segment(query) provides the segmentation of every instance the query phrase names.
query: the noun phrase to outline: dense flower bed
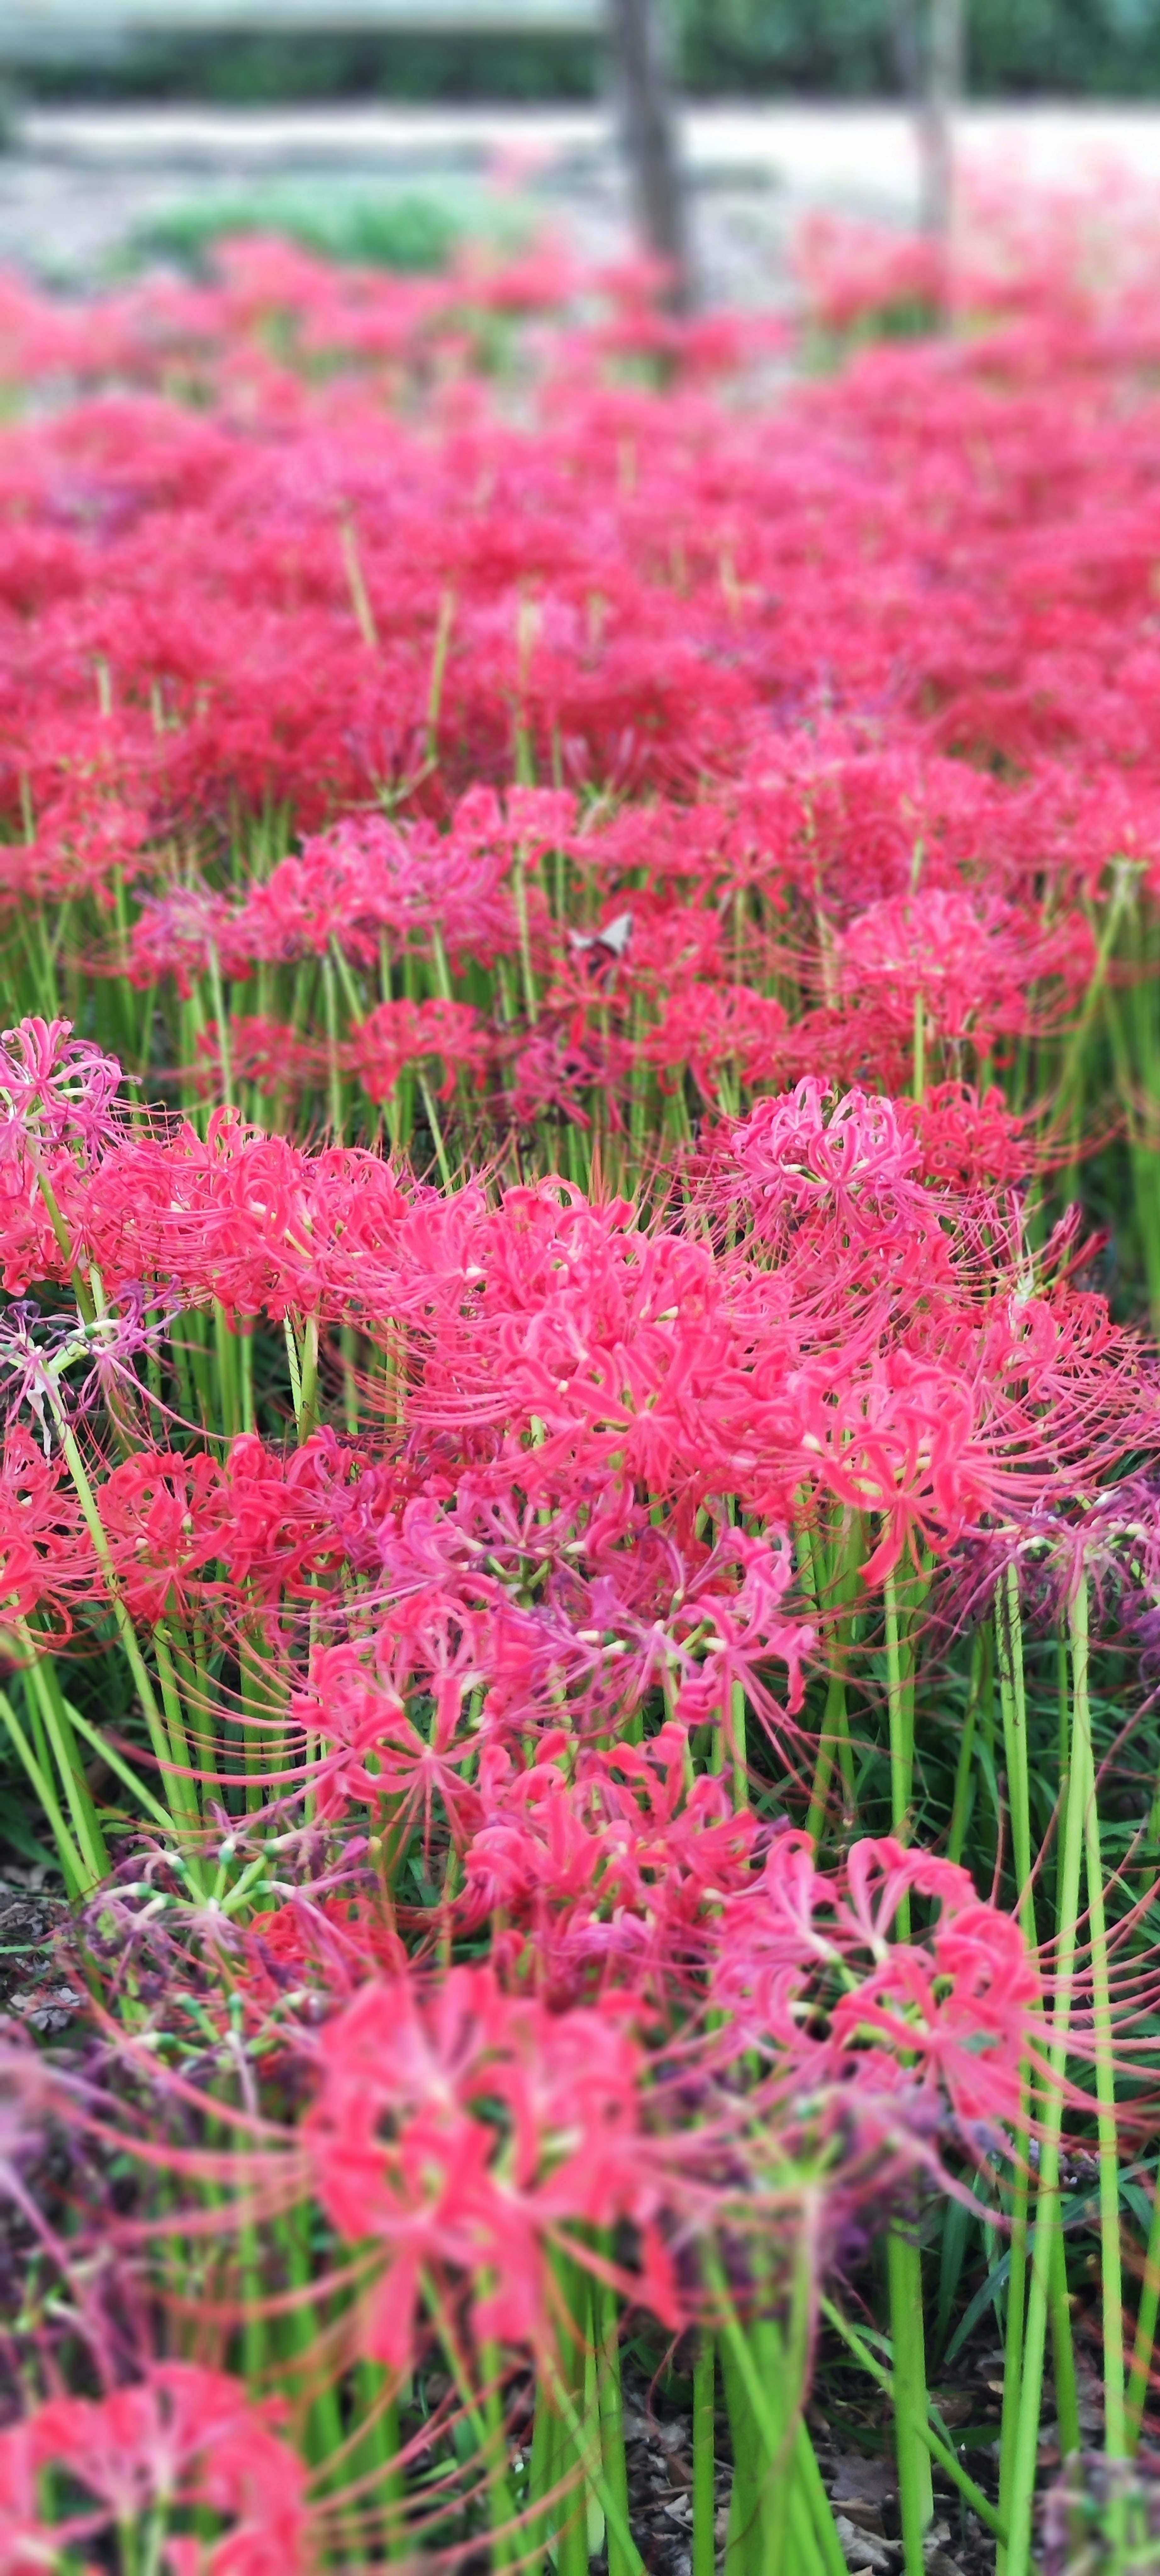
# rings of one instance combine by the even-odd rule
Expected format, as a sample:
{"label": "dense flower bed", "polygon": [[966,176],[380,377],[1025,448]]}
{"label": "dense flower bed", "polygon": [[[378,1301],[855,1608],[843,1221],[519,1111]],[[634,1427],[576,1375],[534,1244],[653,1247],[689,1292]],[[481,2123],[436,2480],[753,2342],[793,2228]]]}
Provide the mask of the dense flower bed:
{"label": "dense flower bed", "polygon": [[[665,320],[643,271],[579,279],[551,254],[403,286],[263,242],[233,245],[210,287],[151,283],[81,308],[3,285],[0,600],[0,905],[10,1026],[0,1042],[0,1531],[8,1851],[64,1888],[73,2022],[51,2045],[15,2010],[4,2043],[10,2323],[0,2450],[0,2566],[249,2576],[428,2559],[620,2576],[833,2576],[872,2557],[830,2496],[835,2445],[890,2446],[904,2576],[950,2510],[966,2567],[1033,2565],[1040,2472],[1068,2461],[1045,2526],[1118,2570],[1144,2538],[1160,2256],[1149,1914],[1157,1851],[1160,1370],[1160,1039],[1157,1034],[1160,316],[1144,214],[1109,234],[1050,209],[985,231],[959,271],[832,231],[806,243],[801,331]],[[641,2377],[687,2431],[688,2499],[668,2563],[644,2537],[624,2422]],[[951,2412],[954,2363],[1001,2340],[997,2405]]]}

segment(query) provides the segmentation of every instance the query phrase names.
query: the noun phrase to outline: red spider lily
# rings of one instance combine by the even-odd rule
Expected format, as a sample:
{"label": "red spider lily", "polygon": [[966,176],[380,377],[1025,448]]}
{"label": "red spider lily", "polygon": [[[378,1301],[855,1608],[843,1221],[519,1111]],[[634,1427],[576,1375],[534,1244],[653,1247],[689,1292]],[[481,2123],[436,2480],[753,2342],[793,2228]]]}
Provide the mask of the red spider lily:
{"label": "red spider lily", "polygon": [[[902,2091],[946,2108],[967,2135],[984,2124],[1017,2120],[1026,2062],[1042,1997],[1040,1979],[1017,1921],[978,1899],[968,1871],[888,1840],[857,1842],[836,1877],[818,1871],[807,1836],[789,1833],[771,1842],[760,1885],[728,1897],[710,1991],[736,2018],[736,2040],[768,2046],[773,2064],[800,2084],[852,2083],[868,2091]],[[915,1891],[940,1908],[933,1929],[922,1941],[889,1937],[903,1899]]]}
{"label": "red spider lily", "polygon": [[90,1044],[74,1038],[71,1022],[27,1018],[0,1036],[0,1161],[6,1160],[24,1144],[34,1142],[50,1150],[79,1146],[86,1160],[95,1159],[101,1145],[115,1132],[112,1108],[123,1079],[120,1063]]}
{"label": "red spider lily", "polygon": [[663,1087],[670,1087],[689,1069],[707,1099],[720,1101],[722,1072],[728,1064],[736,1068],[736,1077],[747,1085],[768,1082],[777,1070],[787,1014],[780,1003],[744,986],[716,987],[695,984],[667,998],[658,1025],[639,1042],[640,1057],[657,1068]]}
{"label": "red spider lily", "polygon": [[226,898],[199,887],[181,886],[163,895],[147,896],[134,926],[126,969],[131,983],[145,988],[172,974],[184,999],[189,999],[194,983],[206,974],[215,959],[229,976],[248,972],[248,954],[235,933],[236,914]]}
{"label": "red spider lily", "polygon": [[931,1086],[913,1116],[921,1143],[923,1180],[959,1191],[1008,1185],[1024,1178],[1036,1160],[1037,1148],[1028,1116],[1013,1114],[996,1086],[981,1096],[972,1085],[948,1082]]}
{"label": "red spider lily", "polygon": [[[980,1051],[988,1049],[997,1033],[1018,1033],[1043,1024],[1052,1011],[1058,1016],[1090,980],[1096,955],[1089,925],[1081,914],[1048,929],[994,897],[981,899],[955,889],[937,888],[872,906],[848,926],[839,940],[837,969],[840,988],[846,995],[872,990],[875,1006],[903,1029],[913,1024],[916,1001],[923,1001],[931,1032],[951,1041],[969,1036]],[[1062,992],[1053,1002],[1036,999],[1036,986],[1062,981]]]}
{"label": "red spider lily", "polygon": [[12,1422],[5,1430],[0,1486],[0,1618],[27,1619],[40,1609],[67,1623],[67,1602],[81,1589],[91,1588],[95,1567],[77,1496],[59,1457],[45,1456],[43,1445],[27,1427]]}
{"label": "red spider lily", "polygon": [[789,1095],[761,1101],[735,1136],[734,1149],[755,1202],[777,1225],[791,1215],[833,1218],[840,1230],[858,1235],[902,1232],[922,1238],[936,1235],[943,1211],[941,1203],[916,1181],[923,1154],[905,1112],[889,1099],[869,1096],[856,1088],[839,1097],[816,1077],[805,1077]]}
{"label": "red spider lily", "polygon": [[403,1687],[421,1671],[436,1689],[448,1622],[457,1628],[465,1653],[450,1687],[460,1699],[471,1677],[488,1675],[487,1723],[517,1726],[539,1713],[564,1712],[591,1732],[638,1708],[658,1682],[677,1692],[711,1671],[713,1694],[728,1693],[730,1676],[744,1677],[755,1704],[775,1726],[781,1713],[767,1685],[768,1663],[786,1665],[790,1716],[802,1705],[802,1666],[813,1645],[812,1630],[785,1612],[794,1571],[787,1541],[727,1531],[715,1546],[685,1544],[652,1528],[643,1512],[625,1505],[616,1524],[565,1510],[548,1520],[515,1491],[498,1492],[492,1479],[465,1475],[452,1509],[418,1496],[378,1526],[373,1545],[360,1548],[361,1563],[381,1569],[379,1596],[390,1603],[389,1625],[378,1643]]}
{"label": "red spider lily", "polygon": [[479,1821],[467,1853],[461,1913],[471,1926],[498,1907],[512,1930],[502,1946],[538,1978],[554,2004],[583,1999],[593,1986],[663,1999],[696,1977],[724,1893],[747,1886],[763,1831],[749,1813],[734,1814],[724,1783],[703,1775],[689,1786],[686,1729],[671,1722],[643,1747],[584,1751],[571,1775],[564,1733],[542,1736],[533,1763],[520,1769],[504,1746],[488,1744],[479,1761]]}
{"label": "red spider lily", "polygon": [[255,1914],[245,1928],[244,1941],[231,1963],[240,1985],[258,2008],[285,2007],[287,1996],[319,1993],[330,2002],[352,1998],[371,1972],[401,1972],[407,1958],[397,1934],[383,1920],[353,1899],[325,1896],[315,1899],[299,1892],[274,1911]]}
{"label": "red spider lily", "polygon": [[235,1081],[250,1081],[268,1092],[297,1091],[326,1077],[331,1059],[330,1050],[319,1041],[304,1038],[293,1028],[256,1014],[230,1017],[225,1046],[216,1020],[211,1020],[198,1035],[195,1075],[200,1093],[216,1097],[220,1092],[227,1063]]}
{"label": "red spider lily", "polygon": [[542,2348],[553,2324],[546,2254],[551,2244],[576,2242],[570,2231],[632,2220],[644,2232],[650,2301],[670,2326],[680,2315],[654,2226],[662,2188],[642,2119],[643,2053],[616,2011],[581,2008],[553,2015],[540,2003],[506,1996],[489,1968],[456,1968],[429,1998],[412,1977],[374,1981],[346,2007],[317,2040],[319,2088],[303,2132],[323,2205],[342,2236],[379,2245],[389,2265],[367,2326],[368,2348],[391,2367],[411,2367],[422,2273],[461,2275],[468,2284],[476,2332],[482,2340]]}
{"label": "red spider lily", "polygon": [[228,1552],[231,1534],[230,1483],[220,1462],[207,1455],[141,1451],[115,1465],[102,1486],[102,1521],[116,1568],[120,1592],[133,1616],[148,1625],[173,1612],[186,1616],[194,1598],[203,1593],[206,1568]]}
{"label": "red spider lily", "polygon": [[357,1026],[343,1052],[343,1061],[352,1068],[373,1101],[391,1099],[406,1066],[438,1058],[445,1069],[437,1088],[438,1097],[450,1098],[461,1073],[477,1084],[483,1080],[492,1056],[492,1042],[473,1007],[439,998],[418,1005],[402,1000],[382,1003]]}
{"label": "red spider lily", "polygon": [[282,959],[324,951],[336,940],[354,959],[376,963],[380,936],[428,952],[437,933],[452,957],[465,950],[487,963],[518,945],[517,915],[507,878],[516,849],[533,862],[545,845],[563,837],[575,818],[572,799],[522,790],[510,797],[506,818],[496,797],[479,790],[462,799],[446,836],[422,824],[402,830],[378,816],[353,817],[305,843],[301,858],[282,860],[232,919],[231,934],[243,956]]}
{"label": "red spider lily", "polygon": [[290,1720],[336,1750],[325,1755],[313,1775],[316,1812],[325,1821],[341,1815],[351,1801],[389,1802],[393,1821],[410,1825],[416,1815],[422,1816],[425,1852],[430,1850],[434,1798],[438,1795],[457,1845],[463,1846],[475,1821],[479,1803],[462,1775],[476,1751],[469,1737],[457,1743],[464,1685],[454,1681],[438,1690],[434,1720],[428,1732],[422,1732],[396,1696],[378,1686],[351,1646],[322,1649],[312,1661],[309,1692],[296,1693],[290,1700]]}
{"label": "red spider lily", "polygon": [[[282,2576],[282,2570],[306,2571],[313,2563],[303,2467],[272,2428],[278,2410],[254,2404],[236,2380],[193,2364],[160,2363],[141,2384],[116,2390],[101,2400],[55,2397],[0,2435],[0,2564],[18,2576],[55,2564],[61,2547],[85,2548],[125,2524],[140,2534],[156,2529],[157,2562],[177,2576]],[[47,2524],[38,2501],[39,2481],[46,2468],[66,2479],[76,2502]],[[219,2538],[206,2541],[168,2527],[195,2514],[227,2525]]]}
{"label": "red spider lily", "polygon": [[569,1026],[558,1023],[541,1026],[518,1045],[513,1054],[514,1081],[506,1101],[512,1119],[532,1125],[546,1112],[563,1116],[584,1130],[592,1124],[591,1101],[598,1088],[613,1125],[623,1125],[620,1099],[631,1053],[625,1041],[598,1032],[577,1033],[575,1013]]}

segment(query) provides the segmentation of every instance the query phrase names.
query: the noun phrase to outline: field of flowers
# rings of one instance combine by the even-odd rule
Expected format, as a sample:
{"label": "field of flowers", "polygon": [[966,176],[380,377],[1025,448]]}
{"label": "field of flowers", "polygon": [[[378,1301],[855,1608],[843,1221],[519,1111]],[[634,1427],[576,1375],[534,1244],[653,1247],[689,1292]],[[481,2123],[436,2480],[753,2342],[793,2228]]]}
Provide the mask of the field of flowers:
{"label": "field of flowers", "polygon": [[667,321],[642,270],[580,279],[551,251],[408,284],[258,240],[228,246],[210,283],[142,282],[81,305],[0,283],[0,941],[1,1816],[9,1890],[37,1890],[56,1942],[6,1941],[0,2168],[0,2570],[287,2576],[395,2565],[611,2576],[967,2576],[1141,2570],[1160,2564],[1160,2005],[1153,1905],[1160,1822],[1160,231],[1148,215],[1027,210],[985,227],[949,291],[921,251],[828,231],[804,245],[801,327]]}

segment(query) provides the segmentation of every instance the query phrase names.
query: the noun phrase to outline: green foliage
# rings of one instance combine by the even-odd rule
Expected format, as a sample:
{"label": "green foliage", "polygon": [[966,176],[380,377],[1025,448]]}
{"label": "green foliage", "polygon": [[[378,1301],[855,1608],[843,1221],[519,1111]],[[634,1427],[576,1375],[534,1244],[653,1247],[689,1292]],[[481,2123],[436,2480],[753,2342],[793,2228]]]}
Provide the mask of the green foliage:
{"label": "green foliage", "polygon": [[599,86],[597,47],[585,36],[434,34],[347,35],[321,32],[326,0],[319,0],[320,31],[199,37],[170,32],[150,36],[98,62],[64,55],[29,69],[24,84],[45,98],[167,101],[185,99],[245,108],[346,99],[416,102],[487,100],[499,102],[591,98]]}
{"label": "green foliage", "polygon": [[[209,39],[161,32],[97,66],[83,61],[46,63],[34,76],[37,89],[55,95],[189,97],[236,106],[356,97],[409,101],[581,99],[596,96],[602,83],[598,44],[579,34],[480,35],[400,32],[378,35],[325,27],[322,5],[316,33],[233,34]],[[896,94],[900,85],[897,28],[906,0],[669,0],[678,36],[683,78],[696,94],[793,94],[851,98]],[[974,94],[1003,97],[1039,93],[1131,98],[1160,95],[1160,7],[1157,0],[966,0],[968,80]]]}
{"label": "green foliage", "polygon": [[[675,0],[681,31],[685,77],[694,88],[725,89],[741,87],[851,97],[897,92],[900,82],[897,31],[903,12],[898,0]],[[1155,0],[966,0],[967,86],[979,97],[1039,94],[1132,98],[1160,93],[1160,8]]]}
{"label": "green foliage", "polygon": [[[241,194],[200,197],[153,218],[137,237],[137,250],[166,255],[194,268],[204,267],[216,243],[237,234],[276,233],[322,255],[402,273],[434,273],[444,268],[462,239],[480,234],[484,221],[475,201],[443,191],[384,191],[330,179],[315,185],[272,185]],[[489,210],[488,229],[495,231],[495,214]]]}

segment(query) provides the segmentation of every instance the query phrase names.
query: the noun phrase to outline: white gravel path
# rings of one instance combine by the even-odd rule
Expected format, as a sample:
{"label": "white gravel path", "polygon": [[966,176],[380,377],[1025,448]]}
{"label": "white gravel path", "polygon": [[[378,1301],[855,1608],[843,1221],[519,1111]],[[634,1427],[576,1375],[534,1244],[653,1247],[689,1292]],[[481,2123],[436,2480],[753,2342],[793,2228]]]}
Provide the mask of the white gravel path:
{"label": "white gravel path", "polygon": [[[393,108],[377,106],[264,112],[216,111],[200,108],[31,110],[18,116],[0,164],[0,258],[64,276],[97,276],[137,224],[203,193],[233,194],[270,181],[324,184],[329,173],[383,190],[500,188],[519,197],[590,256],[614,256],[629,239],[624,186],[611,119],[604,109]],[[781,104],[693,107],[682,120],[684,155],[693,191],[695,244],[703,290],[709,298],[759,305],[776,292],[787,242],[803,214],[818,207],[906,222],[916,207],[916,155],[912,124],[902,109]],[[1160,110],[1042,104],[1027,108],[971,108],[960,121],[962,168],[992,181],[1015,177],[1052,187],[1125,180],[1160,188]]]}

